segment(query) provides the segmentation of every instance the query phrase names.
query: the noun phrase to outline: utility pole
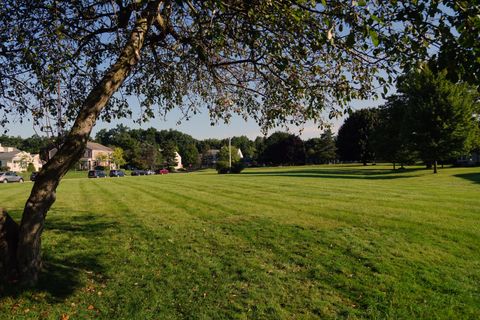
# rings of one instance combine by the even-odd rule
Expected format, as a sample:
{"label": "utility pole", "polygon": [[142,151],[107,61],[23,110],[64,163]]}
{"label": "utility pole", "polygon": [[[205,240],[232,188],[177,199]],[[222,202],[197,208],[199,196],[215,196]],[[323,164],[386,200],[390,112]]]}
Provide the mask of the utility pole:
{"label": "utility pole", "polygon": [[229,166],[231,172],[232,164],[231,148],[231,137],[229,137]]}

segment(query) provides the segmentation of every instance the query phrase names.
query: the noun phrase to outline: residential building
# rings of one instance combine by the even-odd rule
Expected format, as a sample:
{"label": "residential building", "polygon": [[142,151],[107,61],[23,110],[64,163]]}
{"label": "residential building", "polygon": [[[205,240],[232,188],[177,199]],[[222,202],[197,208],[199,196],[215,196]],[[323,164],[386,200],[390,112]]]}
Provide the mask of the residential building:
{"label": "residential building", "polygon": [[216,149],[208,149],[202,156],[202,166],[205,167],[211,167],[215,166],[217,161],[218,161],[218,158],[220,150]]}
{"label": "residential building", "polygon": [[43,164],[38,154],[31,154],[27,152],[19,150],[14,147],[3,147],[0,143],[0,168],[8,168],[9,171],[19,172],[26,171],[30,163],[32,163],[36,171],[40,170]]}
{"label": "residential building", "polygon": [[176,170],[182,169],[183,167],[182,162],[182,158],[178,152],[175,152],[175,160],[177,164],[174,168]]}
{"label": "residential building", "polygon": [[465,155],[457,159],[456,164],[462,166],[471,166],[480,165],[480,153],[479,151],[475,151],[470,154],[466,155]]}
{"label": "residential building", "polygon": [[[83,170],[92,170],[99,166],[103,167],[107,169],[116,169],[116,167],[112,160],[113,149],[97,143],[89,141],[82,157],[79,161],[78,165],[78,169]],[[48,159],[52,158],[55,154],[57,152],[57,148],[53,148],[48,151]]]}

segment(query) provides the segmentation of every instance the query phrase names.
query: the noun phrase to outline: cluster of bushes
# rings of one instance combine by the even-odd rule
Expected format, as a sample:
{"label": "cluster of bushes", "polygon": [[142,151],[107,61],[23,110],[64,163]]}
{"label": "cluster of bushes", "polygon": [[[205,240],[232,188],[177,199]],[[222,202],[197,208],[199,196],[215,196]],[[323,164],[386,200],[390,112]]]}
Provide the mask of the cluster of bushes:
{"label": "cluster of bushes", "polygon": [[233,162],[231,168],[228,161],[218,161],[216,164],[216,169],[219,174],[226,174],[230,173],[237,174],[241,173],[245,167],[245,166],[242,162],[238,161],[237,162]]}

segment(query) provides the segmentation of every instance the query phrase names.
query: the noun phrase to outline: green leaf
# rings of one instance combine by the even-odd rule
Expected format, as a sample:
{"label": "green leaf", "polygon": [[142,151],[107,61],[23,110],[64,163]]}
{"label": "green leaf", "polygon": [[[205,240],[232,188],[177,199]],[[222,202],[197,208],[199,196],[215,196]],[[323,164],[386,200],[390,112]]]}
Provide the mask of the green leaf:
{"label": "green leaf", "polygon": [[369,30],[370,37],[374,46],[377,47],[379,44],[379,40],[377,32],[372,29]]}
{"label": "green leaf", "polygon": [[372,14],[371,17],[373,20],[381,24],[385,23],[384,22],[383,20],[374,14]]}

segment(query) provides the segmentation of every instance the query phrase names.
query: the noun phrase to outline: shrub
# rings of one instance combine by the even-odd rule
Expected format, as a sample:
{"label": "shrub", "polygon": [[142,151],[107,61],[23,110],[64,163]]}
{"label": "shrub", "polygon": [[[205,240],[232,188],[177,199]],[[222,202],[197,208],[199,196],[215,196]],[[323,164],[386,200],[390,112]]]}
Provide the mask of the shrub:
{"label": "shrub", "polygon": [[232,173],[237,174],[241,172],[244,168],[244,164],[241,162],[236,162],[232,163],[232,168],[230,169],[228,161],[218,161],[216,164],[216,169],[219,174],[223,174]]}
{"label": "shrub", "polygon": [[216,169],[219,174],[225,174],[229,173],[229,162],[225,161],[218,161],[216,164]]}
{"label": "shrub", "polygon": [[170,172],[176,172],[177,170],[175,167],[170,165],[171,166],[167,165],[163,167],[168,170]]}
{"label": "shrub", "polygon": [[232,167],[230,173],[238,174],[242,172],[245,167],[243,163],[241,162],[236,162],[232,164]]}
{"label": "shrub", "polygon": [[27,170],[28,172],[32,172],[36,171],[35,168],[34,164],[30,162],[29,164],[28,162]]}

